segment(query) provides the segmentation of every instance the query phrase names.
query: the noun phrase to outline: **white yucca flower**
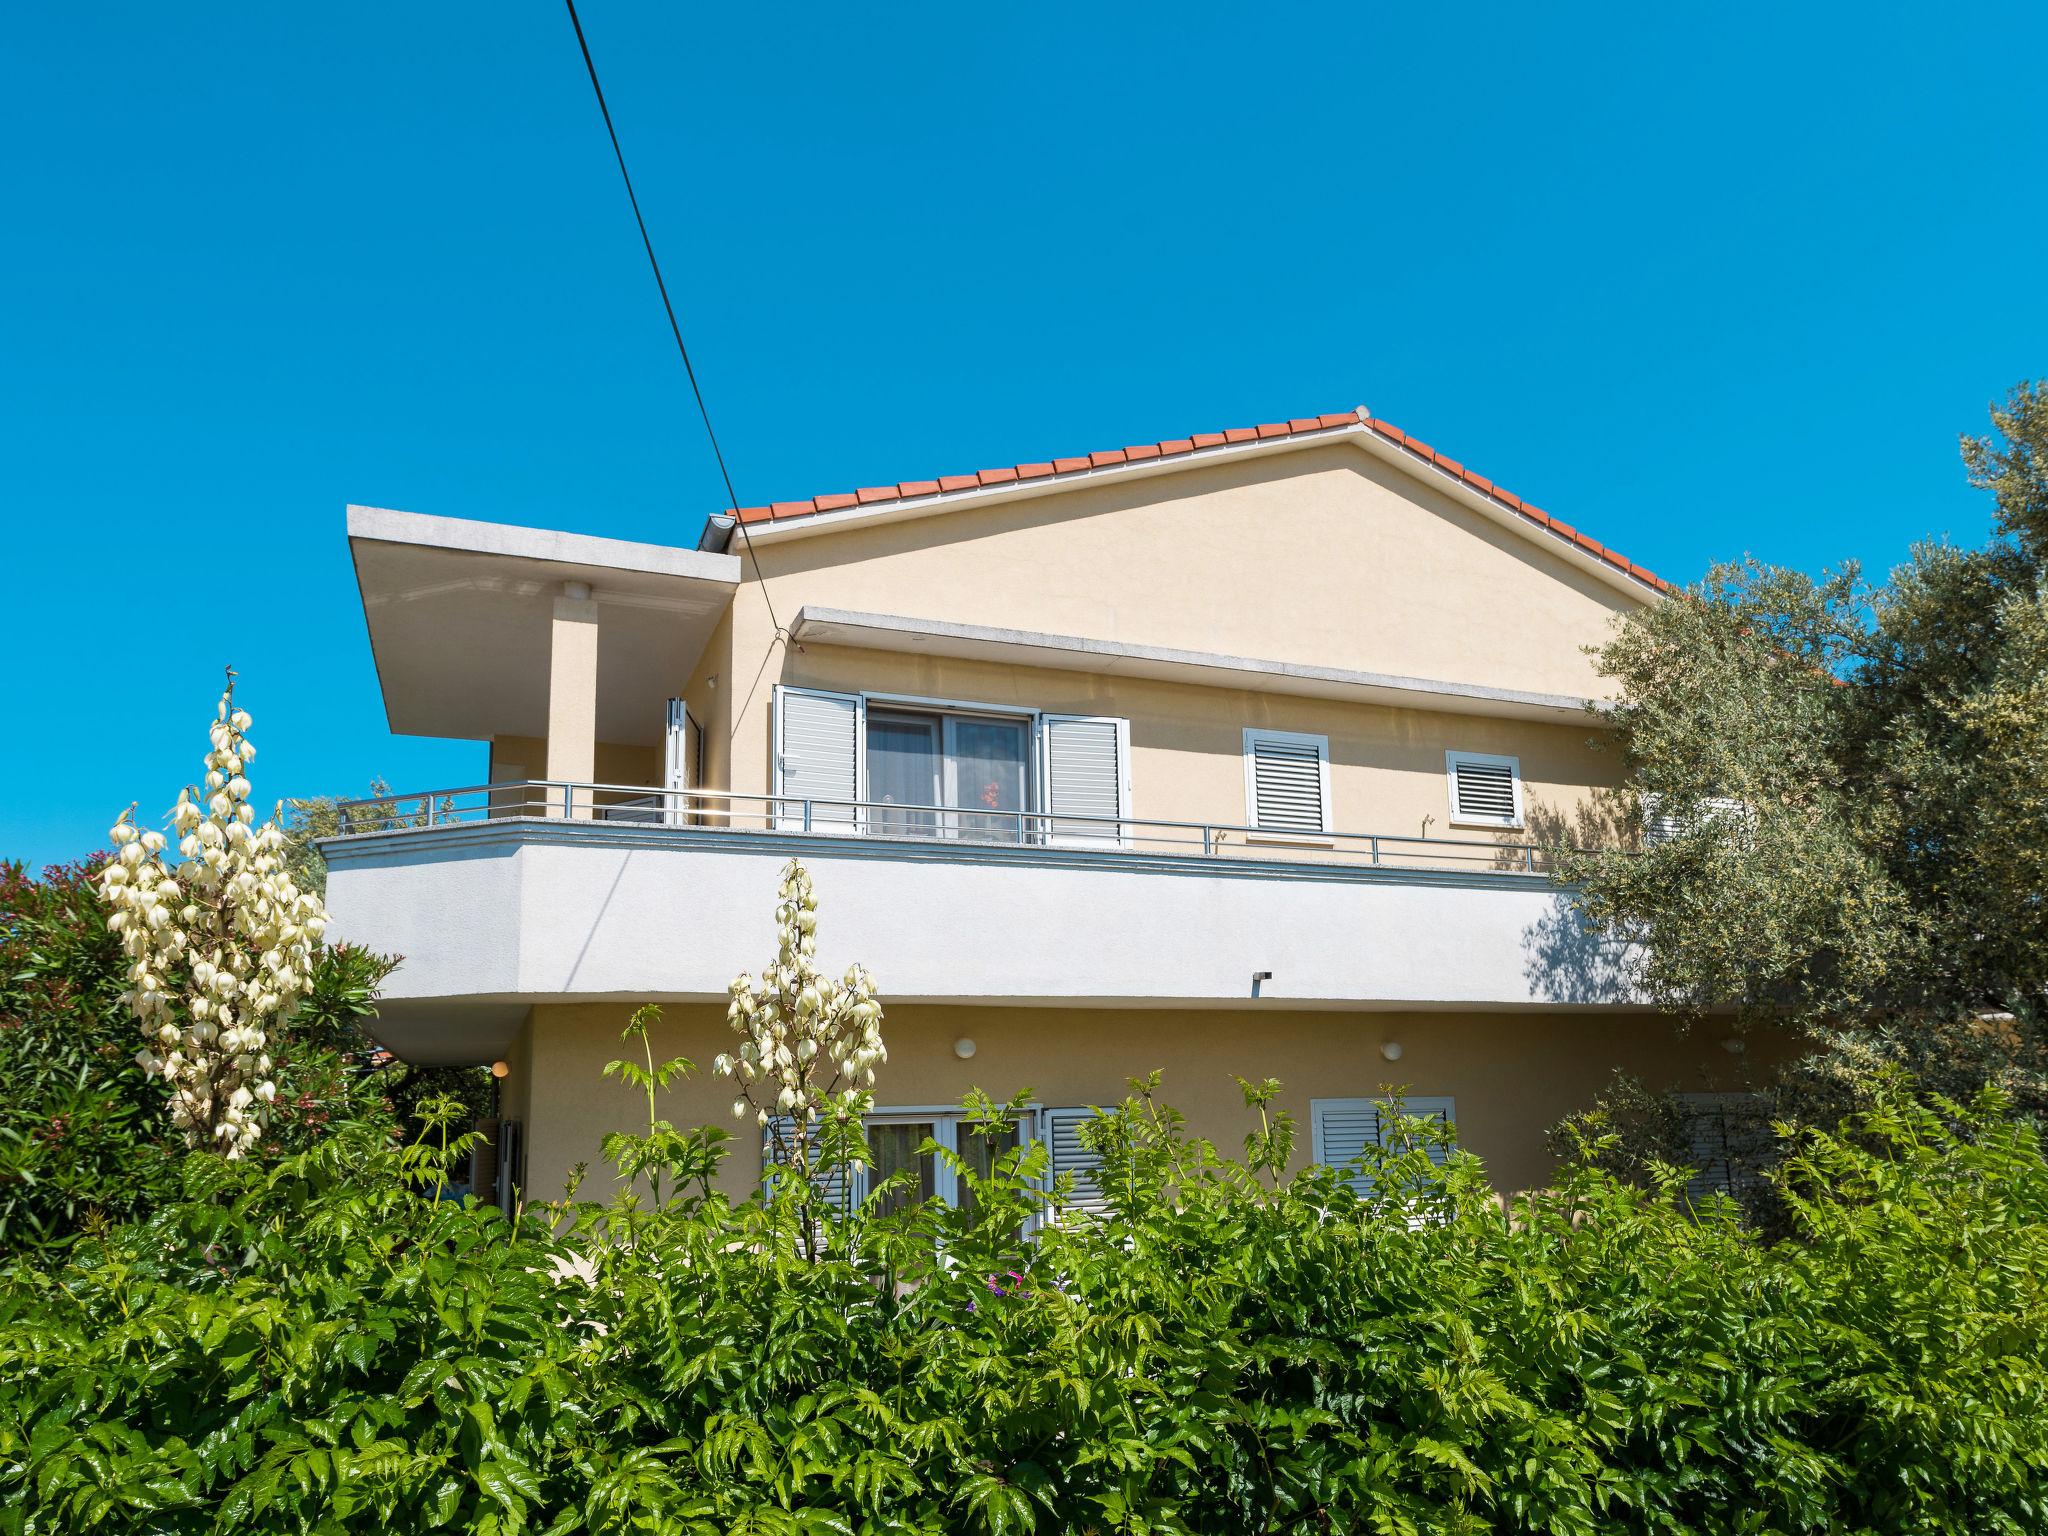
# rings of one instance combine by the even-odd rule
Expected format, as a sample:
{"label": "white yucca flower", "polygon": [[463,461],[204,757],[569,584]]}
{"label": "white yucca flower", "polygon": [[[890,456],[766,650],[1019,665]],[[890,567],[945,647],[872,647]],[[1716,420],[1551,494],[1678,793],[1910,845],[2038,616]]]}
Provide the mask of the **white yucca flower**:
{"label": "white yucca flower", "polygon": [[170,1116],[190,1144],[239,1158],[257,1144],[276,1091],[267,1047],[270,1029],[290,1016],[303,996],[327,914],[316,895],[299,890],[272,851],[286,838],[277,818],[256,829],[244,770],[255,750],[244,737],[252,718],[233,706],[233,673],[209,730],[205,799],[196,790],[182,790],[169,818],[182,862],[174,869],[164,859],[164,833],[138,829],[126,813],[109,833],[118,855],[101,874],[101,893],[131,963],[127,1003],[141,1026],[145,1047],[135,1058],[139,1068],[171,1086]]}
{"label": "white yucca flower", "polygon": [[716,1057],[713,1070],[736,1080],[741,1094],[733,1103],[734,1117],[744,1119],[750,1108],[763,1128],[779,1113],[795,1127],[788,1150],[793,1163],[808,1170],[810,1146],[824,1105],[853,1102],[875,1079],[875,1068],[887,1060],[881,1034],[882,1012],[871,975],[857,964],[838,981],[823,975],[816,964],[818,905],[810,874],[794,860],[782,872],[777,893],[777,954],[758,979],[744,972],[729,983],[727,1020],[740,1041],[735,1052]]}

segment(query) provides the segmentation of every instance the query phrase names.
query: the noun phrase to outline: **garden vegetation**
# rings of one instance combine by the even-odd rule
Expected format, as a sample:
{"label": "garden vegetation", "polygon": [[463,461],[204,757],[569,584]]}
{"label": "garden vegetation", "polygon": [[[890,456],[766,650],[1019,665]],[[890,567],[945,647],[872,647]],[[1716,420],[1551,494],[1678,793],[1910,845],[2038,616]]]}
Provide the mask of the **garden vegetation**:
{"label": "garden vegetation", "polygon": [[941,1150],[969,1198],[901,1204],[909,1173],[880,1181],[857,1208],[830,1198],[868,1154],[858,1131],[867,1096],[844,1080],[880,1056],[880,1014],[862,972],[828,988],[814,972],[815,899],[797,867],[783,877],[777,960],[732,995],[738,1110],[768,1134],[775,1174],[741,1201],[719,1187],[728,1133],[661,1119],[663,1091],[695,1067],[655,1049],[658,1009],[636,1012],[616,1075],[645,1128],[607,1138],[611,1193],[498,1209],[447,1197],[470,1141],[450,1100],[403,1146],[384,1124],[351,1124],[268,1160],[193,1150],[174,1161],[180,1197],[0,1270],[0,1532],[597,1533],[1272,1533],[2038,1531],[2048,1525],[2048,1176],[2037,1134],[1997,1094],[1926,1107],[1900,1085],[1840,1135],[1797,1133],[1773,1174],[1790,1235],[1767,1240],[1725,1198],[1689,1203],[1684,1169],[1660,1167],[1645,1187],[1603,1171],[1595,1142],[1546,1190],[1503,1201],[1439,1127],[1410,1120],[1353,1166],[1291,1173],[1295,1133],[1271,1082],[1245,1085],[1249,1128],[1239,1157],[1190,1136],[1149,1079],[1084,1129],[1102,1164],[1088,1209],[1047,1172],[1045,1149],[1003,1135],[1030,1096],[968,1102],[983,1156]]}
{"label": "garden vegetation", "polygon": [[[842,1212],[791,1178],[735,1204],[708,1181],[717,1142],[629,1135],[621,1155],[666,1147],[659,1204],[642,1193],[528,1206],[515,1217],[434,1197],[463,1139],[444,1130],[402,1151],[381,1134],[346,1131],[271,1165],[186,1156],[186,1197],[139,1223],[81,1238],[58,1269],[18,1263],[0,1282],[0,1530],[11,1532],[1296,1532],[2035,1532],[2048,1527],[2048,1177],[2037,1138],[1994,1098],[1937,1114],[1900,1095],[1839,1137],[1803,1133],[1777,1169],[1795,1235],[1767,1244],[1725,1203],[1690,1209],[1678,1170],[1647,1190],[1580,1164],[1549,1190],[1502,1204],[1469,1156],[1433,1163],[1422,1122],[1356,1168],[1283,1175],[1292,1127],[1270,1114],[1242,1160],[1193,1138],[1146,1084],[1093,1123],[1107,1210],[1064,1218],[1036,1147],[956,1164],[972,1202]],[[978,1126],[993,1130],[1006,1107],[980,1102]]]}

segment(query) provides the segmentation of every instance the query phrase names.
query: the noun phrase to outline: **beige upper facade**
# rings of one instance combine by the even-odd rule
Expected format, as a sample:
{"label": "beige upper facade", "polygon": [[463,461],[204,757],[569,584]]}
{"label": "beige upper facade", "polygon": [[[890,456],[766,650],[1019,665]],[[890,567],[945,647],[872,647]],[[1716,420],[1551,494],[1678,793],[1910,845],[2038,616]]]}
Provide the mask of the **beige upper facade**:
{"label": "beige upper facade", "polygon": [[[1550,539],[1490,520],[1436,485],[1348,439],[1029,496],[1013,495],[913,519],[756,533],[727,631],[716,636],[685,695],[709,728],[708,781],[740,791],[773,792],[773,683],[1129,719],[1131,813],[1142,818],[1245,824],[1245,727],[1327,736],[1335,827],[1406,834],[1447,833],[1446,750],[1518,756],[1534,804],[1569,812],[1613,770],[1591,747],[1597,722],[1580,706],[1600,693],[1588,648],[1602,643],[1613,617],[1650,596],[1576,566]],[[1276,691],[1260,673],[1223,687],[1224,667],[1160,666],[1151,677],[1106,669],[1052,670],[1030,658],[931,656],[914,637],[893,650],[778,640],[768,604],[785,618],[818,607],[1548,697],[1552,707],[1519,715],[1474,712],[1471,699],[1416,690],[1408,708],[1335,681],[1317,694]]]}
{"label": "beige upper facade", "polygon": [[[1499,825],[1460,826],[1447,753],[1512,759],[1523,811],[1509,830],[1580,831],[1590,790],[1610,781],[1617,765],[1599,750],[1599,681],[1591,656],[1619,614],[1656,598],[1656,590],[1365,431],[1337,430],[1147,464],[761,523],[725,535],[726,553],[643,554],[611,570],[575,540],[559,570],[474,534],[452,551],[448,521],[358,511],[351,527],[394,728],[488,739],[493,780],[569,780],[767,796],[788,792],[777,710],[787,688],[848,694],[880,710],[1007,714],[1029,721],[1028,773],[1000,796],[1005,809],[1051,810],[1043,765],[1045,716],[1126,720],[1124,815],[1241,828],[1258,819],[1247,785],[1247,729],[1322,740],[1329,829],[1422,839],[1498,835]],[[666,699],[684,702],[688,743],[667,740]],[[848,793],[865,800],[876,786],[858,769]]]}

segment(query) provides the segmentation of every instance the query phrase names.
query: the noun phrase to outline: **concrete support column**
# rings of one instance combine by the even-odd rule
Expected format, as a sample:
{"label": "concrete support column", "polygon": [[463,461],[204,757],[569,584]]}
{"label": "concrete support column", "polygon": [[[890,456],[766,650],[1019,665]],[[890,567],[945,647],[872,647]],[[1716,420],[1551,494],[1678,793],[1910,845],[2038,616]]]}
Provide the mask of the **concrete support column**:
{"label": "concrete support column", "polygon": [[[586,784],[595,780],[596,717],[599,633],[598,607],[586,582],[569,581],[554,601],[551,638],[546,776],[550,780]],[[587,792],[567,804],[561,791],[549,792],[549,814],[593,815]]]}

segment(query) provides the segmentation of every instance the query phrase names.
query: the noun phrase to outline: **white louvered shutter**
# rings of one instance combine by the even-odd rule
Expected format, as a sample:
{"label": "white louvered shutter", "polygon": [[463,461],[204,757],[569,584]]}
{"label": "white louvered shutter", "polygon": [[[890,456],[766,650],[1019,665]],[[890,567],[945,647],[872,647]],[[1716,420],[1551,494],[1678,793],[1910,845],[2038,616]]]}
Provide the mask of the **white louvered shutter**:
{"label": "white louvered shutter", "polygon": [[[784,1165],[794,1129],[794,1122],[788,1117],[777,1116],[762,1130],[762,1156],[764,1173],[772,1173]],[[846,1168],[837,1168],[827,1174],[814,1176],[813,1183],[828,1204],[842,1213],[850,1210],[853,1197],[852,1185]],[[818,1155],[818,1127],[814,1124],[810,1152],[812,1163],[816,1163]]]}
{"label": "white louvered shutter", "polygon": [[849,833],[856,829],[856,813],[852,804],[858,797],[863,708],[861,697],[777,686],[776,693],[776,793],[779,798],[774,822],[778,830],[804,830],[803,800],[812,801],[810,824],[813,831]]}
{"label": "white louvered shutter", "polygon": [[1663,810],[1663,795],[1652,792],[1642,796],[1644,842],[1648,845],[1657,845],[1682,835],[1686,827],[1686,819],[1677,814]]}
{"label": "white louvered shutter", "polygon": [[1754,809],[1748,802],[1733,797],[1707,797],[1699,801],[1695,814],[1688,816],[1664,809],[1664,796],[1653,792],[1643,794],[1644,838],[1646,845],[1656,845],[1675,839],[1699,827],[1723,825],[1730,827],[1737,841],[1744,840],[1753,833],[1755,824]]}
{"label": "white louvered shutter", "polygon": [[1073,1175],[1072,1191],[1062,1213],[1100,1214],[1108,1208],[1099,1181],[1100,1158],[1082,1145],[1079,1133],[1081,1127],[1095,1118],[1096,1110],[1085,1107],[1043,1109],[1040,1118],[1040,1131],[1049,1153],[1048,1182],[1053,1183],[1064,1175]]}
{"label": "white louvered shutter", "polygon": [[1250,823],[1262,832],[1316,836],[1328,832],[1327,737],[1248,729],[1245,734],[1248,812]]}
{"label": "white louvered shutter", "polygon": [[1451,821],[1461,823],[1517,827],[1522,821],[1518,760],[1514,758],[1452,752],[1447,754]]}
{"label": "white louvered shutter", "polygon": [[[1063,845],[1119,846],[1124,839],[1120,818],[1128,815],[1128,722],[1120,718],[1049,715],[1043,719],[1043,765],[1046,809],[1054,819],[1048,823],[1050,841]],[[1061,820],[1065,817],[1092,819]]]}
{"label": "white louvered shutter", "polygon": [[[1368,1148],[1385,1145],[1395,1127],[1389,1124],[1393,1106],[1382,1100],[1356,1098],[1352,1099],[1315,1099],[1311,1101],[1312,1158],[1318,1165],[1343,1169]],[[1401,1110],[1409,1119],[1434,1120],[1447,1129],[1454,1126],[1454,1100],[1449,1097],[1413,1097],[1402,1100]],[[1371,1192],[1371,1179],[1361,1170],[1351,1170],[1346,1181],[1361,1197]],[[1442,1168],[1448,1161],[1449,1146],[1433,1141],[1426,1148],[1431,1164]]]}
{"label": "white louvered shutter", "polygon": [[1360,1196],[1370,1193],[1370,1180],[1364,1171],[1347,1167],[1379,1141],[1379,1104],[1371,1099],[1316,1099],[1311,1101],[1312,1158],[1320,1166],[1347,1170],[1346,1181]]}

